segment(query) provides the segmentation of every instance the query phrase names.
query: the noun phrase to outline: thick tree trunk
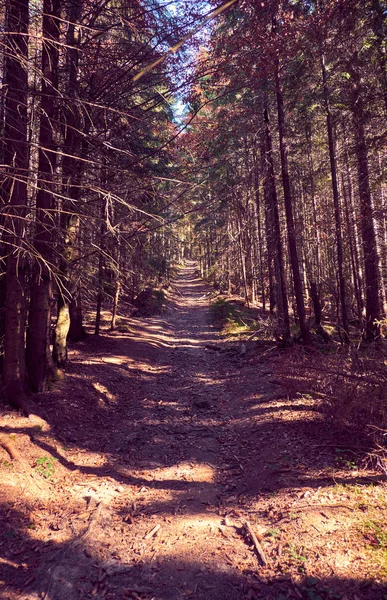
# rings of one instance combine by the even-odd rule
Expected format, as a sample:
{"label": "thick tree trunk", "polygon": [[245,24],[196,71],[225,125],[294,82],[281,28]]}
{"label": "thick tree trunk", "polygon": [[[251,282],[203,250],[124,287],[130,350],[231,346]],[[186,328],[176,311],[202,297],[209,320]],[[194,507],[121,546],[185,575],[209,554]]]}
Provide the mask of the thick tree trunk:
{"label": "thick tree trunk", "polygon": [[306,316],[302,283],[296,239],[296,234],[293,213],[293,205],[289,175],[287,152],[285,137],[285,128],[284,105],[279,72],[277,68],[275,76],[278,116],[278,122],[280,145],[281,167],[287,227],[290,262],[292,270],[294,290],[296,299],[297,311],[300,328],[303,341],[306,345],[310,343],[310,332],[306,320]]}
{"label": "thick tree trunk", "polygon": [[58,303],[58,315],[55,330],[55,337],[53,347],[53,359],[59,368],[65,367],[68,359],[67,341],[67,337],[70,326],[69,306],[69,302],[64,300],[63,296],[61,293]]}
{"label": "thick tree trunk", "polygon": [[4,224],[5,229],[4,244],[7,254],[6,279],[6,316],[4,346],[4,363],[3,378],[5,385],[17,381],[21,386],[25,386],[25,260],[22,248],[22,239],[25,226],[25,219],[27,207],[27,184],[29,160],[27,141],[27,120],[28,80],[27,67],[28,57],[29,0],[8,0],[6,7],[6,27],[5,36],[7,48],[4,70],[4,84],[7,91],[4,103],[4,114],[5,120],[4,133],[5,141],[4,160],[6,167],[6,175],[5,190],[9,206]]}
{"label": "thick tree trunk", "polygon": [[378,337],[380,330],[378,323],[380,319],[379,278],[379,269],[376,239],[373,217],[373,210],[369,176],[368,155],[365,131],[365,117],[363,93],[358,61],[357,51],[353,57],[349,66],[352,82],[352,110],[355,136],[360,202],[361,227],[363,244],[366,292],[366,320],[365,337],[368,341]]}
{"label": "thick tree trunk", "polygon": [[[61,256],[59,268],[60,286],[58,290],[58,311],[53,354],[54,360],[59,360],[58,366],[65,366],[67,359],[67,334],[70,330],[71,304],[73,297],[77,292],[78,283],[73,274],[73,266],[76,258],[77,244],[79,240],[79,216],[74,210],[81,193],[81,186],[84,164],[78,157],[82,158],[86,156],[86,143],[82,144],[82,139],[80,133],[82,126],[86,133],[90,125],[84,125],[80,116],[78,72],[80,36],[77,26],[80,20],[82,8],[82,0],[72,0],[69,10],[66,40],[66,67],[68,74],[67,94],[70,102],[64,112],[65,119],[63,152],[62,177],[63,202],[61,217]],[[80,315],[76,310],[74,314]]]}
{"label": "thick tree trunk", "polygon": [[52,359],[48,352],[49,346],[48,342],[50,327],[52,284],[52,224],[54,201],[53,197],[54,177],[56,166],[56,143],[54,137],[55,124],[54,120],[57,112],[59,40],[60,34],[59,18],[60,14],[60,0],[44,0],[43,9],[42,91],[39,140],[38,189],[36,201],[36,226],[34,244],[37,256],[33,271],[30,293],[29,324],[27,334],[26,359],[29,384],[32,391],[37,392],[42,390],[46,376],[52,366]]}

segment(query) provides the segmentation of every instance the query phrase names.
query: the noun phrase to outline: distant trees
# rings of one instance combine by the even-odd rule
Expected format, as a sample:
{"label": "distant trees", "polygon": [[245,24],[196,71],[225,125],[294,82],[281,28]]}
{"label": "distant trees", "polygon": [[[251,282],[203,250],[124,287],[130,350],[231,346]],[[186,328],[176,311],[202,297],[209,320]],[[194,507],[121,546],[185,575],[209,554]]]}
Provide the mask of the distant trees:
{"label": "distant trees", "polygon": [[[324,336],[323,325],[335,325],[343,342],[350,342],[351,328],[356,323],[367,340],[377,340],[387,303],[386,125],[387,114],[386,33],[387,6],[382,0],[352,1],[241,1],[228,6],[202,35],[203,47],[187,55],[195,63],[183,74],[179,57],[168,51],[204,18],[208,3],[184,3],[184,10],[148,0],[40,0],[32,4],[24,0],[7,0],[0,10],[0,84],[0,165],[1,204],[0,221],[0,338],[3,342],[3,383],[18,382],[23,389],[41,390],[56,367],[66,366],[68,339],[79,340],[84,334],[82,303],[95,314],[94,333],[100,333],[105,299],[110,300],[112,328],[116,327],[119,298],[132,300],[148,282],[160,283],[175,259],[194,253],[204,274],[221,289],[242,294],[248,302],[258,302],[277,319],[276,336],[288,342],[295,324],[303,341],[309,343],[311,325]],[[170,104],[178,87],[185,89],[193,120],[179,137]]]}
{"label": "distant trees", "polygon": [[[214,201],[196,225],[197,233],[196,249],[205,275],[212,277],[221,288],[257,298],[277,314],[280,334],[286,338],[286,314],[287,296],[304,341],[308,343],[311,318],[307,316],[305,305],[313,309],[316,329],[320,331],[323,322],[335,325],[343,342],[349,342],[350,323],[358,323],[366,340],[378,339],[380,320],[386,308],[386,187],[384,174],[386,169],[386,125],[385,84],[386,80],[385,41],[387,6],[380,1],[336,2],[241,2],[221,17],[212,31],[208,47],[197,69],[198,81],[193,106],[204,104],[186,142],[195,149],[198,162],[206,158],[201,173],[207,173],[207,186]],[[252,240],[259,240],[259,252]],[[262,160],[256,159],[259,147]]]}

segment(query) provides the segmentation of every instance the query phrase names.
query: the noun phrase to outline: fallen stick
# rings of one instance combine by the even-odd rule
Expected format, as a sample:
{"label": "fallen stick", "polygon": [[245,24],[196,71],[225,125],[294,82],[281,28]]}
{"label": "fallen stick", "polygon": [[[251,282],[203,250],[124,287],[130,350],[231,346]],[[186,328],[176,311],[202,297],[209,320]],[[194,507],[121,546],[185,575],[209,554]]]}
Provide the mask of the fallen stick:
{"label": "fallen stick", "polygon": [[152,530],[147,533],[144,537],[145,540],[149,539],[155,535],[159,530],[161,527],[160,523],[159,525],[158,523]]}
{"label": "fallen stick", "polygon": [[250,524],[247,520],[243,520],[242,522],[244,526],[247,530],[249,534],[256,549],[258,555],[263,565],[267,565],[267,560],[264,553],[263,549],[256,536]]}

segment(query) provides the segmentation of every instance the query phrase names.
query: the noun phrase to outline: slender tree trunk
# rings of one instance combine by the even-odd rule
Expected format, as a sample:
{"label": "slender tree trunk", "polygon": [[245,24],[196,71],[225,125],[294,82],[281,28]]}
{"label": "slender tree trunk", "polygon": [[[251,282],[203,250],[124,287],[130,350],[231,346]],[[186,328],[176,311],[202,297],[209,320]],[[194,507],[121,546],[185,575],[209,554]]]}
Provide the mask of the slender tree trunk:
{"label": "slender tree trunk", "polygon": [[4,104],[5,125],[4,130],[5,143],[4,160],[6,167],[6,175],[5,190],[9,206],[4,224],[5,229],[4,242],[7,254],[6,279],[6,316],[4,346],[4,363],[3,378],[5,385],[15,382],[24,387],[26,374],[25,361],[25,261],[22,246],[22,239],[25,226],[25,219],[27,208],[27,185],[29,158],[27,141],[28,61],[28,40],[29,0],[8,0],[6,7],[6,27],[5,36],[7,51],[4,68],[4,84],[7,91]]}
{"label": "slender tree trunk", "polygon": [[264,276],[263,251],[262,226],[261,219],[261,202],[260,197],[259,182],[258,161],[255,155],[254,162],[254,185],[255,207],[254,214],[256,222],[257,242],[257,257],[259,265],[259,276],[261,293],[262,307],[263,312],[266,313],[266,298]]}
{"label": "slender tree trunk", "polygon": [[268,108],[264,108],[264,121],[265,125],[264,144],[265,175],[264,184],[264,191],[266,211],[269,216],[267,226],[274,243],[274,260],[276,285],[275,283],[277,300],[279,325],[284,339],[287,343],[291,339],[289,314],[283,253],[278,205],[277,191],[272,148],[272,140]]}
{"label": "slender tree trunk", "polygon": [[275,76],[278,116],[278,122],[280,145],[281,167],[287,227],[290,261],[293,277],[293,282],[297,307],[297,311],[300,327],[302,337],[305,344],[310,344],[310,334],[306,319],[302,281],[300,271],[299,260],[297,248],[295,227],[293,213],[293,205],[289,175],[287,153],[287,149],[285,141],[285,128],[284,105],[279,72],[278,67]]}
{"label": "slender tree trunk", "polygon": [[238,236],[238,245],[241,264],[242,277],[244,292],[245,300],[248,307],[249,305],[249,299],[247,282],[246,269],[246,264],[244,251],[242,241],[242,229],[239,229]]}
{"label": "slender tree trunk", "polygon": [[321,281],[321,254],[320,227],[317,216],[316,189],[315,182],[313,157],[312,148],[312,136],[310,124],[307,125],[306,133],[309,175],[311,190],[312,210],[313,220],[313,236],[314,254],[313,252],[314,260],[314,268],[313,279],[315,279],[317,283],[317,287],[319,288]]}
{"label": "slender tree trunk", "polygon": [[342,328],[344,333],[343,337],[346,344],[349,344],[349,330],[347,309],[346,302],[346,290],[343,265],[343,253],[342,230],[340,204],[337,174],[337,166],[332,119],[325,61],[325,57],[321,49],[321,64],[323,84],[325,109],[326,114],[330,162],[331,178],[333,197],[335,221],[336,240],[337,250],[337,257],[339,292],[341,311]]}
{"label": "slender tree trunk", "polygon": [[95,335],[99,335],[100,331],[101,315],[102,303],[104,291],[104,266],[105,262],[104,257],[104,251],[106,228],[105,218],[106,208],[106,204],[105,200],[102,200],[101,209],[101,213],[100,218],[101,218],[99,247],[98,274],[98,288],[97,301],[96,312],[95,329],[94,331]]}
{"label": "slender tree trunk", "polygon": [[115,330],[117,325],[116,326],[118,310],[119,302],[121,287],[121,283],[119,275],[117,275],[117,277],[115,287],[115,292],[113,302],[112,314],[111,325],[111,330]]}
{"label": "slender tree trunk", "polygon": [[70,324],[67,338],[69,341],[76,342],[81,340],[86,337],[86,332],[83,323],[82,295],[82,290],[81,285],[79,282],[74,291],[74,287],[69,307]]}
{"label": "slender tree trunk", "polygon": [[351,169],[349,159],[347,138],[345,132],[345,124],[343,121],[343,129],[345,173],[345,181],[343,172],[343,189],[347,195],[345,199],[346,207],[348,210],[348,220],[351,233],[352,233],[351,238],[353,242],[354,278],[358,292],[357,303],[358,309],[359,323],[362,324],[363,320],[363,310],[364,306],[363,293],[363,271],[360,258],[361,235],[357,217],[355,207]]}
{"label": "slender tree trunk", "polygon": [[369,176],[368,155],[365,131],[365,119],[362,83],[359,71],[358,56],[356,51],[349,66],[352,82],[352,111],[354,124],[359,187],[360,203],[361,226],[364,256],[366,295],[366,322],[365,337],[368,341],[377,338],[381,329],[378,323],[380,319],[379,280],[379,270],[376,238],[373,217],[373,210]]}
{"label": "slender tree trunk", "polygon": [[29,323],[27,335],[26,358],[29,384],[32,391],[37,392],[42,390],[46,376],[52,366],[52,358],[48,352],[51,310],[52,280],[52,251],[51,240],[53,235],[52,226],[53,217],[52,210],[54,206],[53,192],[56,162],[56,143],[54,137],[54,120],[57,111],[59,39],[60,33],[59,23],[60,11],[60,0],[44,0],[43,11],[42,92],[39,141],[38,188],[36,203],[36,227],[34,245],[37,254],[30,291]]}
{"label": "slender tree trunk", "polygon": [[359,283],[358,264],[354,239],[354,234],[352,228],[346,188],[344,177],[342,173],[342,186],[344,203],[346,220],[347,232],[350,254],[352,275],[357,311],[357,316],[360,324],[362,321],[362,314],[363,302],[361,296],[361,291]]}

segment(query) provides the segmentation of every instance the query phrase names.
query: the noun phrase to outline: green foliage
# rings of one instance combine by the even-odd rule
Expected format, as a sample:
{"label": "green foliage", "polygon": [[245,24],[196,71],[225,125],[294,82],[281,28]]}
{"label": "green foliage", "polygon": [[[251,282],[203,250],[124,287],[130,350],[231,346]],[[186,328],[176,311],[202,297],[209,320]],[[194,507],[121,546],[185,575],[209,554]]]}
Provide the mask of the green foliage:
{"label": "green foliage", "polygon": [[362,532],[368,542],[369,542],[368,547],[373,554],[373,562],[378,565],[381,575],[386,576],[387,574],[387,534],[386,523],[380,520],[374,519],[364,521],[362,528]]}
{"label": "green foliage", "polygon": [[10,462],[4,459],[1,459],[0,461],[0,465],[6,468],[12,468],[12,462]]}
{"label": "green foliage", "polygon": [[307,560],[307,557],[304,555],[306,554],[304,549],[300,547],[295,546],[294,544],[290,543],[288,546],[288,553],[290,558],[293,563],[295,563],[300,571],[304,571],[305,567],[304,568],[304,564]]}
{"label": "green foliage", "polygon": [[235,320],[236,316],[236,310],[234,306],[229,302],[224,299],[219,299],[211,305],[210,310],[210,314],[211,320],[213,324],[220,328],[223,328],[226,322],[231,320]]}
{"label": "green foliage", "polygon": [[387,549],[387,535],[386,524],[380,521],[371,520],[369,521],[365,521],[363,527],[364,532],[371,532],[375,538],[379,546],[379,547]]}
{"label": "green foliage", "polygon": [[54,465],[58,458],[45,456],[37,459],[36,462],[35,471],[39,473],[43,477],[46,479],[50,479],[54,475],[55,471]]}
{"label": "green foliage", "polygon": [[277,539],[280,535],[281,531],[279,528],[276,528],[266,531],[265,536],[268,537],[272,537],[275,539]]}
{"label": "green foliage", "polygon": [[210,321],[225,334],[228,335],[240,335],[256,329],[257,325],[256,321],[249,316],[243,309],[243,307],[236,306],[235,304],[223,298],[219,299],[210,306]]}
{"label": "green foliage", "polygon": [[354,461],[347,458],[343,453],[344,452],[345,454],[345,449],[344,451],[340,448],[335,448],[336,458],[336,462],[340,464],[340,465],[352,470],[356,470],[357,469],[357,465]]}

